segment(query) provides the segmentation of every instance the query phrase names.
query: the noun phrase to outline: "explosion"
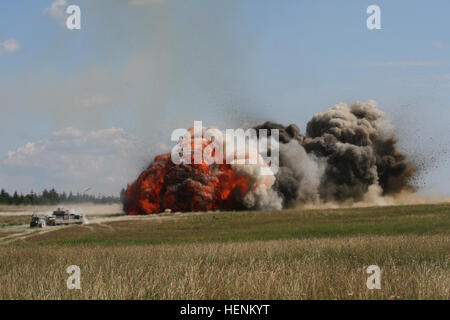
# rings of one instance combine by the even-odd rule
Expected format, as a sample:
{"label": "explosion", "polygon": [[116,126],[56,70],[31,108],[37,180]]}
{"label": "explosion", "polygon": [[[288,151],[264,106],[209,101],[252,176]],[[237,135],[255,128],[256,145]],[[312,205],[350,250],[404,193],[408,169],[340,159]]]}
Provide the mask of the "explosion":
{"label": "explosion", "polygon": [[[234,151],[232,155],[232,161],[221,163],[217,149],[212,149],[211,156],[216,160],[212,163],[203,158],[195,162],[195,152],[189,152],[189,163],[182,162],[178,164],[172,161],[173,153],[157,156],[152,163],[126,191],[125,196],[124,209],[129,215],[160,213],[167,209],[174,211],[193,211],[224,210],[257,209],[270,208],[281,209],[281,200],[271,188],[275,180],[274,175],[269,171],[270,175],[264,175],[262,168],[268,169],[267,164],[257,152],[253,151],[257,156],[257,160],[255,164],[248,163],[252,150],[247,149]],[[191,150],[195,150],[194,128],[190,128],[186,136],[178,143],[178,150],[185,150],[188,143]],[[201,140],[201,149],[206,150],[211,145],[212,141],[206,137],[205,131],[202,127]],[[226,153],[234,149],[229,145],[233,138],[226,135],[222,152]],[[268,203],[272,197],[276,202]]]}
{"label": "explosion", "polygon": [[[393,125],[385,119],[385,113],[378,109],[374,101],[354,103],[350,106],[340,103],[325,112],[317,114],[308,122],[305,136],[301,134],[297,125],[293,124],[286,127],[272,122],[267,122],[253,128],[256,134],[254,138],[257,142],[268,141],[268,152],[279,151],[279,167],[271,173],[268,160],[261,156],[261,150],[256,150],[255,144],[250,144],[235,151],[230,144],[235,138],[225,134],[223,149],[210,148],[212,159],[219,160],[218,154],[232,152],[232,161],[194,161],[195,151],[183,156],[186,161],[179,163],[172,161],[173,153],[157,156],[152,163],[127,190],[125,196],[124,209],[129,214],[145,214],[160,213],[167,209],[174,211],[240,210],[249,209],[279,209],[291,207],[301,204],[315,204],[331,202],[360,201],[370,194],[379,196],[394,195],[405,190],[414,190],[409,182],[415,173],[414,166],[406,160],[406,156],[397,150]],[[192,127],[183,139],[179,141],[177,150],[195,150],[194,139],[194,130]],[[204,127],[200,135],[202,149],[208,149],[215,140],[206,134]],[[249,160],[252,152],[258,154],[256,162],[252,164]],[[269,136],[260,136],[261,129],[269,130]],[[278,136],[270,137],[271,132],[277,132]],[[279,137],[279,144],[273,141]]]}

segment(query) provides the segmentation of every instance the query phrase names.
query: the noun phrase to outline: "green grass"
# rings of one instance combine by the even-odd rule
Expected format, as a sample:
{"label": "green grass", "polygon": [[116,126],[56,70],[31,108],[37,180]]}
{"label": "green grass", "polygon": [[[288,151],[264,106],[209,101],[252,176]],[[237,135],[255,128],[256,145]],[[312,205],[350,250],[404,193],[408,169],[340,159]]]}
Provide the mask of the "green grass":
{"label": "green grass", "polygon": [[339,238],[358,236],[419,235],[448,234],[450,230],[450,204],[444,204],[440,205],[428,205],[343,209],[333,210],[289,210],[283,211],[208,213],[198,215],[182,216],[171,216],[164,219],[150,219],[135,221],[126,221],[110,222],[105,225],[95,224],[84,226],[75,226],[40,235],[30,237],[19,244],[23,246],[112,246],[135,245],[192,243],[250,241],[260,241],[286,239]]}

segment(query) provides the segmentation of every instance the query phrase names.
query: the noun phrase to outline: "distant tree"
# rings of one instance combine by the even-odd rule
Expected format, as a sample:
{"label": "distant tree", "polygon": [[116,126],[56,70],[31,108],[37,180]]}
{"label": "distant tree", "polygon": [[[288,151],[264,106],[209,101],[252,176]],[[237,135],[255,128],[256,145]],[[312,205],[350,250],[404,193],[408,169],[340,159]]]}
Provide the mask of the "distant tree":
{"label": "distant tree", "polygon": [[63,202],[67,202],[67,196],[66,192],[62,192],[64,193],[60,194],[59,199],[59,201],[65,203]]}
{"label": "distant tree", "polygon": [[15,205],[19,205],[20,203],[20,198],[18,193],[17,192],[16,190],[13,195],[12,202]]}
{"label": "distant tree", "polygon": [[3,204],[11,204],[11,199],[9,194],[3,189],[1,189],[0,194],[0,203]]}
{"label": "distant tree", "polygon": [[119,203],[121,202],[125,191],[122,189],[119,196],[107,196],[103,194],[91,195],[77,192],[75,195],[70,191],[68,195],[66,192],[59,193],[53,188],[49,190],[45,189],[40,194],[36,193],[32,190],[27,194],[19,194],[16,190],[11,197],[4,189],[0,189],[0,204],[7,205],[7,204],[22,205],[37,205],[41,204],[50,205],[56,205],[60,203],[73,204],[84,202],[89,202],[102,204]]}

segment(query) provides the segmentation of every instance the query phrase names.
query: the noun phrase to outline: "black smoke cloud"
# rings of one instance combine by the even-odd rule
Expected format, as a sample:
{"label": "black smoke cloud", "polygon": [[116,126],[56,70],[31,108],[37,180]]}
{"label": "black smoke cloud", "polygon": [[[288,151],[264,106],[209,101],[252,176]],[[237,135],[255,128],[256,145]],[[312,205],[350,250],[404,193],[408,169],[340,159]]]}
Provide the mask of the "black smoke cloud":
{"label": "black smoke cloud", "polygon": [[267,122],[254,128],[257,129],[279,129],[280,135],[280,168],[277,174],[274,188],[283,199],[284,206],[288,207],[300,203],[338,201],[361,201],[370,190],[375,191],[379,196],[394,195],[404,190],[413,191],[414,187],[409,184],[416,171],[414,165],[408,161],[406,155],[398,150],[393,126],[385,117],[384,112],[378,109],[375,100],[367,102],[357,102],[349,106],[342,103],[336,105],[325,112],[317,114],[307,123],[306,134],[302,135],[297,125],[293,124],[286,127],[277,123]]}

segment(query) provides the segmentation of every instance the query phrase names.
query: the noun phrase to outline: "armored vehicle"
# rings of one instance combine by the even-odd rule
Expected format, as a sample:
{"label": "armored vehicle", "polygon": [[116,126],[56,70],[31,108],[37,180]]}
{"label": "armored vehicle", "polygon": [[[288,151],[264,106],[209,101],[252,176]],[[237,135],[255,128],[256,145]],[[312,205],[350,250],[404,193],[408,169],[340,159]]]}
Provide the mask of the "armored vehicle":
{"label": "armored vehicle", "polygon": [[45,218],[41,217],[40,217],[35,213],[34,212],[31,218],[30,224],[30,228],[41,228],[46,226],[46,222]]}
{"label": "armored vehicle", "polygon": [[62,225],[79,224],[83,224],[84,220],[84,219],[83,215],[72,212],[66,209],[58,208],[57,210],[53,211],[52,215],[46,216],[46,221],[47,225],[51,226]]}
{"label": "armored vehicle", "polygon": [[84,217],[82,214],[78,214],[70,210],[65,209],[61,208],[56,209],[53,213],[49,215],[43,216],[45,217],[40,217],[35,213],[32,215],[30,225],[31,228],[39,227],[52,226],[64,225],[79,224],[84,224]]}

